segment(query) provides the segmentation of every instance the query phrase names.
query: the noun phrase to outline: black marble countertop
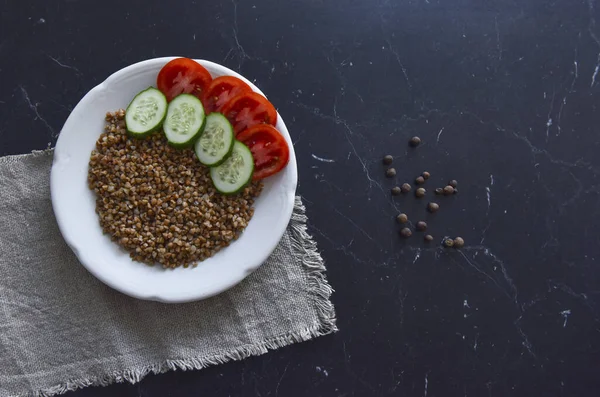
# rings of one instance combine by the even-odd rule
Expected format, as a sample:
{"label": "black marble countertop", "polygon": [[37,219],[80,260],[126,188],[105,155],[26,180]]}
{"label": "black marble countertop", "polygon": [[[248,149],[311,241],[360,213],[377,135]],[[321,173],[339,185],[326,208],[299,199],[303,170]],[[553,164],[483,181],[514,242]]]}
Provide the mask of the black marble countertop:
{"label": "black marble countertop", "polygon": [[[203,370],[150,376],[138,384],[86,389],[69,395],[86,396],[583,396],[597,395],[600,384],[600,243],[600,157],[594,155],[600,147],[600,4],[594,0],[518,1],[442,0],[376,1],[307,0],[195,1],[3,1],[0,10],[0,155],[15,154],[51,146],[73,107],[88,90],[122,67],[152,57],[178,55],[207,59],[223,64],[252,79],[278,107],[294,139],[300,178],[298,192],[306,202],[312,232],[327,263],[340,332],[256,357]],[[429,198],[418,200],[413,196],[391,197],[390,187],[413,179],[423,171],[430,171]],[[413,220],[425,219],[436,241],[426,245],[420,233],[401,240],[394,218],[402,210]],[[458,179],[460,193],[437,199],[442,209],[434,215],[424,211],[433,189],[450,179]],[[463,236],[467,245],[461,250],[440,248],[441,239],[445,236]],[[381,160],[384,154],[393,154],[398,177],[387,180]],[[406,144],[411,136],[420,135],[424,144],[413,150]]]}

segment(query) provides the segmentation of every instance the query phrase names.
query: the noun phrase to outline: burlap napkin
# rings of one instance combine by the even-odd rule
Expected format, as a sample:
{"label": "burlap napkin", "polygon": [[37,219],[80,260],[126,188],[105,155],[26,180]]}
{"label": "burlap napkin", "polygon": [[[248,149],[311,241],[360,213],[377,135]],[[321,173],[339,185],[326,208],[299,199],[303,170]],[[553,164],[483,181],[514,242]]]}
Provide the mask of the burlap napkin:
{"label": "burlap napkin", "polygon": [[261,354],[276,348],[336,331],[334,308],[329,300],[332,291],[324,276],[324,265],[314,242],[306,232],[304,208],[298,197],[290,225],[279,245],[265,264],[237,286],[213,298],[199,302],[173,305],[137,300],[116,292],[95,279],[77,260],[61,237],[52,211],[49,190],[49,178],[52,151],[0,158],[0,396],[48,396],[91,385],[104,385],[114,382],[137,382],[147,374],[179,369],[195,369]]}

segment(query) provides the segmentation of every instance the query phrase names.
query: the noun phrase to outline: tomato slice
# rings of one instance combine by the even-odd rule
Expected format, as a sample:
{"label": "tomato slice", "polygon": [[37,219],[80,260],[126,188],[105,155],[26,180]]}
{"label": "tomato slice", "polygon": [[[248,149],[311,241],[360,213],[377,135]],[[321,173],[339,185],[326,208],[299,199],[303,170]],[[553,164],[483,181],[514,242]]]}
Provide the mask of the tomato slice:
{"label": "tomato slice", "polygon": [[266,124],[259,124],[245,130],[235,138],[246,145],[250,150],[253,156],[255,165],[253,177],[253,180],[259,180],[277,173],[285,167],[289,160],[289,149],[287,143],[282,135],[273,126]]}
{"label": "tomato slice", "polygon": [[157,87],[166,97],[169,102],[178,95],[184,93],[192,94],[200,99],[202,95],[212,80],[210,73],[201,65],[192,59],[184,58],[176,58],[165,65],[160,71],[157,78]]}
{"label": "tomato slice", "polygon": [[202,101],[204,105],[206,113],[219,112],[230,99],[240,94],[247,92],[251,92],[252,90],[249,85],[237,77],[231,76],[222,76],[214,79],[207,88],[203,96]]}
{"label": "tomato slice", "polygon": [[254,92],[247,92],[236,96],[229,100],[222,108],[222,112],[233,125],[236,136],[245,129],[261,123],[275,125],[277,120],[277,113],[273,105],[263,96]]}

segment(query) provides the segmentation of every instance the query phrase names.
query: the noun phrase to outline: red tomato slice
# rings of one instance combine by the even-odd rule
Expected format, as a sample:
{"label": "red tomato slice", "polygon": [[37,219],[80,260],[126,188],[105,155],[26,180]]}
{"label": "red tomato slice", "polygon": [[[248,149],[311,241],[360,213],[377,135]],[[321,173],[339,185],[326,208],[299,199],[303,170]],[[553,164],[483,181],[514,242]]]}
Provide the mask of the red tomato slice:
{"label": "red tomato slice", "polygon": [[285,167],[289,160],[289,149],[287,143],[282,135],[273,126],[266,124],[258,124],[245,130],[236,137],[236,138],[248,147],[252,153],[255,165],[253,180],[259,180],[277,173]]}
{"label": "red tomato slice", "polygon": [[176,58],[165,65],[160,71],[157,78],[157,87],[166,97],[169,102],[179,94],[185,93],[192,94],[200,98],[212,80],[210,73],[201,65],[193,60],[186,58]]}
{"label": "red tomato slice", "polygon": [[277,120],[277,113],[273,105],[263,96],[254,92],[248,92],[236,96],[229,100],[222,108],[222,112],[233,125],[236,136],[242,131],[257,124],[268,124],[275,125]]}
{"label": "red tomato slice", "polygon": [[206,113],[217,112],[221,111],[222,107],[232,98],[240,94],[247,92],[251,92],[252,90],[245,82],[238,78],[233,76],[221,76],[213,80],[207,88],[203,96],[202,101],[204,105]]}

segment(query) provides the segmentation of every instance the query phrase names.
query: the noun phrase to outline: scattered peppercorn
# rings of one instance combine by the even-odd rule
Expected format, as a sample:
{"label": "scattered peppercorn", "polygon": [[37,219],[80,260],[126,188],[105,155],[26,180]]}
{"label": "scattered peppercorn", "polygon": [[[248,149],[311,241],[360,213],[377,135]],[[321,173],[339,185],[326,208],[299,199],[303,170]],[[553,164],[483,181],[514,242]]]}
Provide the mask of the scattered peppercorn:
{"label": "scattered peppercorn", "polygon": [[400,233],[402,237],[407,238],[411,236],[412,235],[412,231],[408,228],[404,228],[402,229],[401,229]]}
{"label": "scattered peppercorn", "polygon": [[438,204],[434,202],[430,202],[427,207],[428,211],[432,213],[434,213],[438,211],[439,210],[439,206]]}
{"label": "scattered peppercorn", "polygon": [[444,195],[450,195],[454,194],[454,188],[452,186],[448,185],[443,189]]}
{"label": "scattered peppercorn", "polygon": [[429,242],[433,241],[433,236],[428,234],[424,236],[424,240],[427,242]]}
{"label": "scattered peppercorn", "polygon": [[453,246],[456,248],[461,248],[463,247],[465,243],[462,237],[456,237],[453,242]]}
{"label": "scattered peppercorn", "polygon": [[426,180],[430,178],[430,173],[426,171],[422,173],[423,178]]}
{"label": "scattered peppercorn", "polygon": [[458,183],[456,180],[452,180],[448,182],[448,185],[453,186],[451,187],[456,188]]}
{"label": "scattered peppercorn", "polygon": [[408,222],[408,216],[406,214],[402,213],[397,216],[397,221],[402,224]]}
{"label": "scattered peppercorn", "polygon": [[401,188],[397,186],[396,186],[391,189],[391,191],[392,195],[396,196],[401,194]]}
{"label": "scattered peppercorn", "polygon": [[446,238],[444,241],[444,245],[449,248],[454,246],[454,240],[450,238]]}
{"label": "scattered peppercorn", "polygon": [[395,168],[390,168],[386,170],[386,176],[390,178],[395,176],[396,175],[396,171]]}
{"label": "scattered peppercorn", "polygon": [[393,157],[390,155],[385,155],[382,160],[384,165],[390,165],[393,161]]}
{"label": "scattered peppercorn", "polygon": [[444,192],[445,191],[441,188],[436,188],[435,190],[435,194],[438,195],[442,195]]}
{"label": "scattered peppercorn", "polygon": [[416,229],[419,231],[425,231],[427,228],[427,223],[423,221],[418,221],[416,225]]}
{"label": "scattered peppercorn", "polygon": [[415,193],[415,194],[417,198],[421,198],[425,196],[426,192],[427,191],[423,188],[418,188]]}
{"label": "scattered peppercorn", "polygon": [[415,136],[411,138],[409,142],[410,146],[415,147],[416,147],[421,143],[421,139],[417,136]]}
{"label": "scattered peppercorn", "polygon": [[408,183],[403,183],[401,187],[401,191],[404,193],[406,193],[410,192],[412,188],[410,184]]}
{"label": "scattered peppercorn", "polygon": [[415,179],[415,183],[418,185],[424,184],[425,182],[425,178],[422,176],[420,176]]}

